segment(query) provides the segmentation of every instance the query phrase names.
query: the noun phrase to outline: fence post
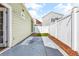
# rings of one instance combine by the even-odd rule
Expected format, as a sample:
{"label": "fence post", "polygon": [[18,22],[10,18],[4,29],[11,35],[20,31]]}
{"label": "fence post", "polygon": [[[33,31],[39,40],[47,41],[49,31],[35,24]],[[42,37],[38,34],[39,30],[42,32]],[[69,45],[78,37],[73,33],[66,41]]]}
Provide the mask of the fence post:
{"label": "fence post", "polygon": [[76,7],[72,9],[72,19],[71,17],[72,21],[70,22],[72,22],[71,26],[72,24],[72,48],[74,51],[78,51],[78,45],[77,40],[78,42],[78,38],[77,35],[78,37],[77,33],[78,29],[77,28],[78,26],[77,21],[78,23],[77,14],[78,8]]}

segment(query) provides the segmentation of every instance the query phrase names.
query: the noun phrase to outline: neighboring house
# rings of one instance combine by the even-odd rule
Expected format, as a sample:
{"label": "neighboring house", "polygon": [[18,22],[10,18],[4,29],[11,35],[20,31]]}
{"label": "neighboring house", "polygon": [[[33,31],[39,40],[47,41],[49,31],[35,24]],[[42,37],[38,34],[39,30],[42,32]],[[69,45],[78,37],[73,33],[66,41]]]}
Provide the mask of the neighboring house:
{"label": "neighboring house", "polygon": [[38,28],[42,26],[42,22],[37,19],[33,18],[33,33],[39,33],[39,29]]}
{"label": "neighboring house", "polygon": [[41,26],[42,24],[42,22],[37,19],[33,19],[33,24],[37,26]]}
{"label": "neighboring house", "polygon": [[40,21],[36,19],[36,25],[42,26],[40,25],[42,25],[42,21],[41,23]]}
{"label": "neighboring house", "polygon": [[64,15],[51,11],[52,12],[50,12],[44,16],[42,18],[43,22],[42,25],[50,25],[48,24],[53,23],[63,17]]}
{"label": "neighboring house", "polygon": [[32,19],[26,8],[24,4],[20,3],[14,3],[16,4],[12,3],[7,4],[9,3],[5,4],[2,4],[1,2],[0,7],[0,47],[8,47],[6,46],[11,47],[15,45],[23,40],[30,35],[31,35],[32,31],[33,26],[32,28],[33,23],[32,25]]}

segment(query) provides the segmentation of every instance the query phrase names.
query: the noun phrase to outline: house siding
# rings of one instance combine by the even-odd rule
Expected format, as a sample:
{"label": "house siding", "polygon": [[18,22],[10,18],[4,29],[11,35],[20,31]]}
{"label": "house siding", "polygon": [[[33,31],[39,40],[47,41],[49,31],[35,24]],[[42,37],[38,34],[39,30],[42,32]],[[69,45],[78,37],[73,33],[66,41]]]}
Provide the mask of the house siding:
{"label": "house siding", "polygon": [[51,22],[51,18],[57,18],[55,17],[62,18],[63,16],[63,15],[53,12],[51,12],[49,13],[43,17],[42,16],[43,24],[43,25],[47,25],[46,26],[50,24]]}
{"label": "house siding", "polygon": [[13,46],[23,40],[27,37],[32,33],[32,19],[28,12],[23,4],[19,3],[11,3],[13,4],[8,4],[11,6],[12,10],[12,46]]}

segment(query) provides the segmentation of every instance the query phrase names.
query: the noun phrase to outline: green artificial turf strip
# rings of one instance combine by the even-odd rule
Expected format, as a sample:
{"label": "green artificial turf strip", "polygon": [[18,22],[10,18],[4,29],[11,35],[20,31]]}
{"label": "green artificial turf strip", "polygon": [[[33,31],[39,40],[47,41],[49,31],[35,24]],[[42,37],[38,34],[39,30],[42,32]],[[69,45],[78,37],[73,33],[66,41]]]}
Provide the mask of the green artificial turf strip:
{"label": "green artificial turf strip", "polygon": [[48,33],[37,33],[32,36],[48,36]]}

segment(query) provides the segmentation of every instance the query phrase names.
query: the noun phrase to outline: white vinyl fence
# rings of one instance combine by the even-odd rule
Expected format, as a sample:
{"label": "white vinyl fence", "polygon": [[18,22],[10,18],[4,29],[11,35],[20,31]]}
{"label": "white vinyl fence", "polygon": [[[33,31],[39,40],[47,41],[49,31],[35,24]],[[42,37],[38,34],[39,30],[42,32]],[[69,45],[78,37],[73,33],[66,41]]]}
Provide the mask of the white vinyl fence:
{"label": "white vinyl fence", "polygon": [[58,38],[63,42],[70,46],[71,48],[71,16],[67,16],[69,17],[64,18],[61,20],[53,24],[50,24],[50,28],[49,26],[50,30],[49,33],[54,36]]}
{"label": "white vinyl fence", "polygon": [[34,33],[48,33],[48,30],[49,26],[34,26]]}
{"label": "white vinyl fence", "polygon": [[79,12],[78,8],[74,8],[72,13],[70,13],[72,14],[68,16],[63,18],[63,19],[53,24],[51,23],[49,27],[50,31],[49,29],[49,33],[53,36],[57,37],[58,38],[63,42],[69,46],[75,51],[78,51],[79,53]]}

